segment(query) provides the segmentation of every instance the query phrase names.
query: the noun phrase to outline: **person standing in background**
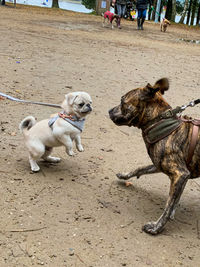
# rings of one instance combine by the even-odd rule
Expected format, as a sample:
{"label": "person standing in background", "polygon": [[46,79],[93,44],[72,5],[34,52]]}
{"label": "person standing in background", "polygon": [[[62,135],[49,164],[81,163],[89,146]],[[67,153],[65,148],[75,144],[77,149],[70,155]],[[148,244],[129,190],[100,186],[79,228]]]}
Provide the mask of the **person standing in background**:
{"label": "person standing in background", "polygon": [[146,18],[146,16],[148,4],[151,6],[152,4],[151,0],[137,0],[136,3],[136,7],[138,12],[137,19],[137,29],[139,30],[143,30],[143,25]]}
{"label": "person standing in background", "polygon": [[126,0],[116,0],[116,5],[117,13],[119,16],[119,23],[118,28],[121,29],[121,24],[120,26],[121,21],[121,18],[124,16],[126,7]]}

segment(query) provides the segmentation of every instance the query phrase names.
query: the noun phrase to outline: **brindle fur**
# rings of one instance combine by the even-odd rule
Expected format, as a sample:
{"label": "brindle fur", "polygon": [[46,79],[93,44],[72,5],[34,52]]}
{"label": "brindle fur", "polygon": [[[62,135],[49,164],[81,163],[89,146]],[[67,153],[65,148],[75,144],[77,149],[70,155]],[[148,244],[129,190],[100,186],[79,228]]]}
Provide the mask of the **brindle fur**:
{"label": "brindle fur", "polygon": [[[117,174],[117,178],[126,180],[134,176],[138,178],[142,175],[162,172],[169,176],[171,184],[168,199],[164,211],[160,217],[156,222],[149,222],[143,226],[143,230],[146,232],[154,235],[160,233],[169,219],[173,217],[177,205],[188,179],[196,178],[200,176],[200,133],[199,131],[197,144],[190,164],[187,166],[186,161],[187,161],[189,145],[192,133],[192,124],[188,122],[183,122],[179,128],[175,130],[172,134],[154,144],[149,147],[144,138],[148,151],[150,157],[153,163],[153,165],[143,167],[129,173],[121,173]],[[161,95],[168,89],[169,85],[167,78],[163,78],[156,82],[154,86],[148,84],[143,88],[138,88],[133,90],[121,97],[121,104],[115,107],[109,111],[110,118],[115,124],[120,125],[134,126],[140,128],[143,134],[147,126],[149,121],[154,119],[161,113],[171,108]]]}

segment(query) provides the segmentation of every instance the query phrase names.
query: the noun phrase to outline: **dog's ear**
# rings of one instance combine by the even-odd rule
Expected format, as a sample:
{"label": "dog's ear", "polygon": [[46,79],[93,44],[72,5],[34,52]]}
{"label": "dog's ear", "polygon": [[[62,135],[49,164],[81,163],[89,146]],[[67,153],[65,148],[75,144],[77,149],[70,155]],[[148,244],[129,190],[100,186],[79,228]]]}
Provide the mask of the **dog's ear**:
{"label": "dog's ear", "polygon": [[165,94],[163,93],[169,89],[169,80],[167,78],[163,78],[159,80],[154,84],[154,85],[153,87],[156,92],[159,91],[160,91],[161,94]]}
{"label": "dog's ear", "polygon": [[142,100],[148,101],[148,100],[153,98],[158,91],[162,94],[164,94],[165,91],[168,90],[169,86],[169,82],[167,78],[163,78],[159,80],[153,85],[155,86],[153,86],[150,84],[149,83],[147,84],[142,92],[141,99]]}
{"label": "dog's ear", "polygon": [[73,104],[75,99],[76,99],[77,95],[78,94],[70,93],[66,95],[65,94],[65,98],[68,104],[71,105]]}
{"label": "dog's ear", "polygon": [[155,96],[156,92],[160,91],[159,90],[159,88],[152,86],[149,82],[144,89],[143,92],[146,94],[143,94],[143,95],[144,100],[147,100],[147,98],[151,97],[149,98],[151,98]]}
{"label": "dog's ear", "polygon": [[67,113],[70,107],[74,102],[74,101],[77,96],[78,95],[76,95],[73,93],[68,93],[70,94],[67,94],[66,93],[65,98],[61,106]]}

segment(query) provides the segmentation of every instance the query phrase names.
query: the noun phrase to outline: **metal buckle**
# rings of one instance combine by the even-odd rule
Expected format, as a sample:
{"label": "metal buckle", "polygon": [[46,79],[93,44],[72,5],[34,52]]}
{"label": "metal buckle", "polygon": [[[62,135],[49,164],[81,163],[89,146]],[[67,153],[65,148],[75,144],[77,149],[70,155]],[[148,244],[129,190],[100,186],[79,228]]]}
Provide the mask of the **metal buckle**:
{"label": "metal buckle", "polygon": [[174,116],[173,112],[171,111],[173,110],[170,110],[166,111],[163,115],[166,117],[164,118],[169,118]]}
{"label": "metal buckle", "polygon": [[192,102],[189,102],[188,106],[194,107],[195,105],[195,101],[190,101]]}

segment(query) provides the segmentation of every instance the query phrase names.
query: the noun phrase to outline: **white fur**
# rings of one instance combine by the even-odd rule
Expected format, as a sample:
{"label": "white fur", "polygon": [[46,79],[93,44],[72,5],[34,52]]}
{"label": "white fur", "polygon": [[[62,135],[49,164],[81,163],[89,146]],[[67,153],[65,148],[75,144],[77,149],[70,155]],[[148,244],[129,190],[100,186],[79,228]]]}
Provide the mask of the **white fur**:
{"label": "white fur", "polygon": [[[29,160],[32,172],[36,172],[41,170],[36,161],[42,158],[46,161],[51,162],[59,162],[60,158],[50,156],[53,147],[65,146],[66,152],[69,156],[73,156],[74,154],[72,147],[73,140],[75,140],[76,145],[77,149],[81,152],[84,150],[81,143],[80,130],[75,127],[68,122],[61,118],[57,119],[51,129],[48,124],[49,119],[42,120],[36,123],[35,117],[29,116],[22,120],[19,126],[20,131],[24,134],[25,144],[29,152]],[[74,115],[80,119],[86,117],[86,115],[90,113],[92,109],[91,105],[92,103],[91,97],[85,92],[76,92],[65,95],[65,99],[62,104],[62,107],[66,113],[66,114],[74,116]],[[84,106],[80,106],[81,103],[84,103]]]}

